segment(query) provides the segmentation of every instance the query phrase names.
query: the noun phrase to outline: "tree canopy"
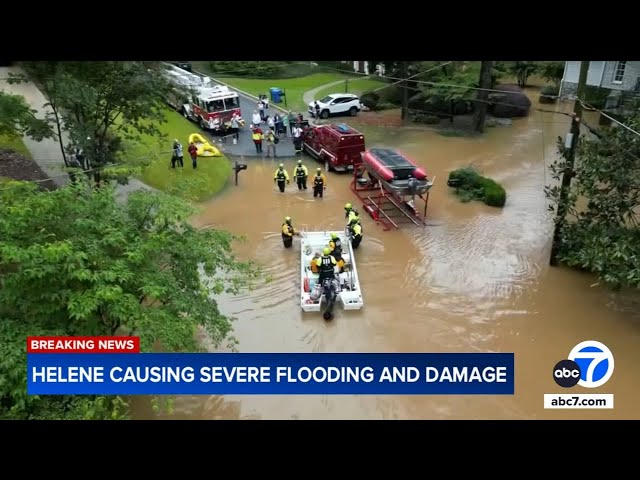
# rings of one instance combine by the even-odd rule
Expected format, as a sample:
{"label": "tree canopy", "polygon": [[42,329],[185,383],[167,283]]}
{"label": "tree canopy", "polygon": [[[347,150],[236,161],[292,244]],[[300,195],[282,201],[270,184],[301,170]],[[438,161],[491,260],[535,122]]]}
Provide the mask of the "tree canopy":
{"label": "tree canopy", "polygon": [[225,291],[232,293],[247,287],[260,273],[255,265],[236,260],[232,252],[233,234],[218,230],[198,230],[187,222],[195,211],[191,205],[166,194],[144,191],[131,194],[125,207],[116,203],[113,186],[94,189],[84,181],[50,192],[38,191],[33,184],[12,181],[0,184],[0,339],[0,418],[120,418],[126,414],[126,402],[117,397],[35,397],[26,395],[26,366],[25,351],[27,335],[139,335],[144,352],[159,348],[171,351],[198,351],[195,332],[202,327],[217,346],[231,339],[231,320],[220,311],[213,295]]}
{"label": "tree canopy", "polygon": [[25,135],[39,141],[45,138],[49,138],[53,136],[53,131],[47,121],[36,116],[37,112],[28,105],[22,96],[10,94],[0,91],[0,136],[13,137],[21,137]]}
{"label": "tree canopy", "polygon": [[[568,215],[561,225],[561,233],[559,259],[568,265],[596,273],[601,281],[615,288],[628,287],[640,288],[640,231],[639,227],[640,213],[640,137],[620,126],[600,134],[599,139],[581,137],[578,144],[576,164],[567,206]],[[567,165],[561,157],[551,167],[553,178],[557,180]],[[548,196],[556,207],[560,197],[560,188],[555,186],[545,189]],[[627,123],[635,131],[640,130],[640,114]]]}
{"label": "tree canopy", "polygon": [[[124,141],[139,139],[142,134],[160,136],[159,124],[166,122],[164,114],[166,109],[164,99],[172,87],[162,73],[164,67],[159,62],[107,61],[70,62],[49,61],[45,62],[26,62],[21,65],[28,77],[37,84],[47,99],[51,114],[48,119],[58,130],[61,145],[68,153],[71,148],[84,150],[86,160],[81,166],[85,169],[94,169],[118,162],[123,158]],[[64,145],[61,131],[68,131],[70,145]],[[25,77],[14,74],[12,82],[24,81]]]}

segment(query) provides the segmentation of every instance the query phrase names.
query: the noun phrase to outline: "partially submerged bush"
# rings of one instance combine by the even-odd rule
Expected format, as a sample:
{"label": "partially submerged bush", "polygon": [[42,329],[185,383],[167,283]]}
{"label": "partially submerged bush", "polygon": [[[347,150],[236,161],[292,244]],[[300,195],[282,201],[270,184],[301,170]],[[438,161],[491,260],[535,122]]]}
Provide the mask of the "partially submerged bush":
{"label": "partially submerged bush", "polygon": [[493,180],[482,176],[474,169],[470,167],[466,167],[451,172],[447,183],[450,187],[455,188],[457,193],[463,202],[468,202],[472,200],[480,200],[489,206],[502,207],[506,204],[506,192],[503,187]]}

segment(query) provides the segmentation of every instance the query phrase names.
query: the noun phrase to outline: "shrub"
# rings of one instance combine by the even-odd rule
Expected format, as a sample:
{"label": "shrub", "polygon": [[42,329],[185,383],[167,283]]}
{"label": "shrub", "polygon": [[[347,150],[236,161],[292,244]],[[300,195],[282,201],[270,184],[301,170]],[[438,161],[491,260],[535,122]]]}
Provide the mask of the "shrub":
{"label": "shrub", "polygon": [[469,167],[451,171],[447,182],[450,187],[455,188],[457,193],[463,202],[467,202],[473,200],[480,200],[489,206],[502,207],[506,204],[506,192],[503,187],[493,180],[482,176],[474,169]]}
{"label": "shrub", "polygon": [[594,86],[587,85],[585,88],[585,92],[584,99],[585,103],[589,103],[593,107],[597,109],[603,109],[605,106],[606,100],[609,95],[611,91],[610,89]]}
{"label": "shrub", "polygon": [[360,96],[361,103],[371,110],[375,110],[381,97],[377,93],[373,92],[369,92],[364,94]]}
{"label": "shrub", "polygon": [[211,73],[223,76],[253,78],[268,78],[277,79],[292,78],[304,76],[317,72],[317,68],[310,65],[297,62],[269,61],[239,61],[235,62],[227,61],[212,61],[208,66]]}
{"label": "shrub", "polygon": [[555,103],[557,99],[559,92],[559,88],[553,85],[547,85],[541,90],[539,99],[540,103]]}
{"label": "shrub", "polygon": [[425,124],[434,125],[439,124],[441,120],[438,116],[434,115],[427,114],[416,112],[418,113],[412,113],[411,120],[416,123],[421,123]]}

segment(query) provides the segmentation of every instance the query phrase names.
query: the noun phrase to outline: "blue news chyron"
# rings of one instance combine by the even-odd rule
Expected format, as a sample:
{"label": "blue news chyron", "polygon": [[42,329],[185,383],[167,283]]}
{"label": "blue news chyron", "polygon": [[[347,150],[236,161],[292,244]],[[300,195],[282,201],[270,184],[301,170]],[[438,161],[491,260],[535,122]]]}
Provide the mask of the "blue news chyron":
{"label": "blue news chyron", "polygon": [[250,353],[180,354],[150,353],[146,354],[31,354],[27,356],[28,380],[27,390],[30,395],[61,395],[65,394],[84,395],[222,395],[226,394],[251,395],[514,395],[514,353],[440,353],[354,354],[336,353],[266,354]]}

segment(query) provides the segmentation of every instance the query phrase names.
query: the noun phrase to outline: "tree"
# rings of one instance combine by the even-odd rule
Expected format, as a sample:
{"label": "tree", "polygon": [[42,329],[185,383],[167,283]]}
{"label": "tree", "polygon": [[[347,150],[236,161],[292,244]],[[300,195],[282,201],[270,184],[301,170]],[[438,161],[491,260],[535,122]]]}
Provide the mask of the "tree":
{"label": "tree", "polygon": [[37,110],[31,109],[22,96],[9,94],[0,91],[0,136],[15,137],[29,136],[35,140],[40,141],[45,138],[50,138],[54,135],[47,121],[36,117]]}
{"label": "tree", "polygon": [[565,64],[564,62],[549,61],[543,63],[540,68],[540,72],[543,78],[548,81],[553,83],[556,88],[559,88],[562,79],[564,74]]}
{"label": "tree", "polygon": [[524,88],[527,84],[528,78],[538,70],[538,63],[531,61],[516,61],[509,63],[507,68],[510,73],[517,78],[517,82],[519,87]]}
{"label": "tree", "polygon": [[482,61],[479,76],[479,84],[480,90],[477,90],[477,98],[476,107],[474,112],[473,127],[475,132],[480,133],[484,133],[485,121],[488,109],[489,90],[492,86],[492,77],[493,61]]}
{"label": "tree", "polygon": [[[640,288],[640,231],[639,227],[640,213],[640,137],[621,127],[600,134],[599,140],[581,137],[578,144],[576,165],[567,207],[569,217],[563,220],[558,259],[568,265],[596,273],[601,281],[614,288],[629,287]],[[545,192],[552,202],[551,209],[557,206],[560,196],[560,188],[548,186]],[[550,166],[554,180],[558,180],[566,166],[564,161],[560,159]],[[627,124],[635,130],[640,129],[640,114]]]}
{"label": "tree", "polygon": [[47,418],[64,414],[64,418],[118,418],[127,411],[123,399],[107,398],[27,397],[25,392],[26,372],[24,350],[27,335],[140,335],[142,350],[149,351],[158,346],[169,351],[197,351],[196,330],[202,328],[217,346],[230,340],[231,320],[220,312],[213,295],[226,291],[232,294],[248,286],[260,273],[253,264],[236,261],[231,250],[235,237],[226,231],[196,229],[186,221],[196,212],[189,204],[169,195],[144,191],[131,194],[125,207],[115,202],[114,185],[92,190],[86,180],[51,192],[38,192],[35,185],[19,182],[5,183],[0,191],[0,339],[0,418]]}
{"label": "tree", "polygon": [[[113,62],[25,62],[23,67],[29,78],[38,84],[47,98],[57,130],[63,152],[71,147],[83,149],[86,159],[81,166],[86,170],[95,170],[96,180],[100,180],[100,169],[107,165],[120,162],[124,147],[123,141],[139,139],[141,135],[160,136],[159,124],[166,122],[165,113],[166,105],[164,100],[172,87],[162,74],[163,66],[156,62]],[[68,130],[70,145],[64,145],[62,130]],[[17,77],[13,81],[23,81],[26,79]]]}

